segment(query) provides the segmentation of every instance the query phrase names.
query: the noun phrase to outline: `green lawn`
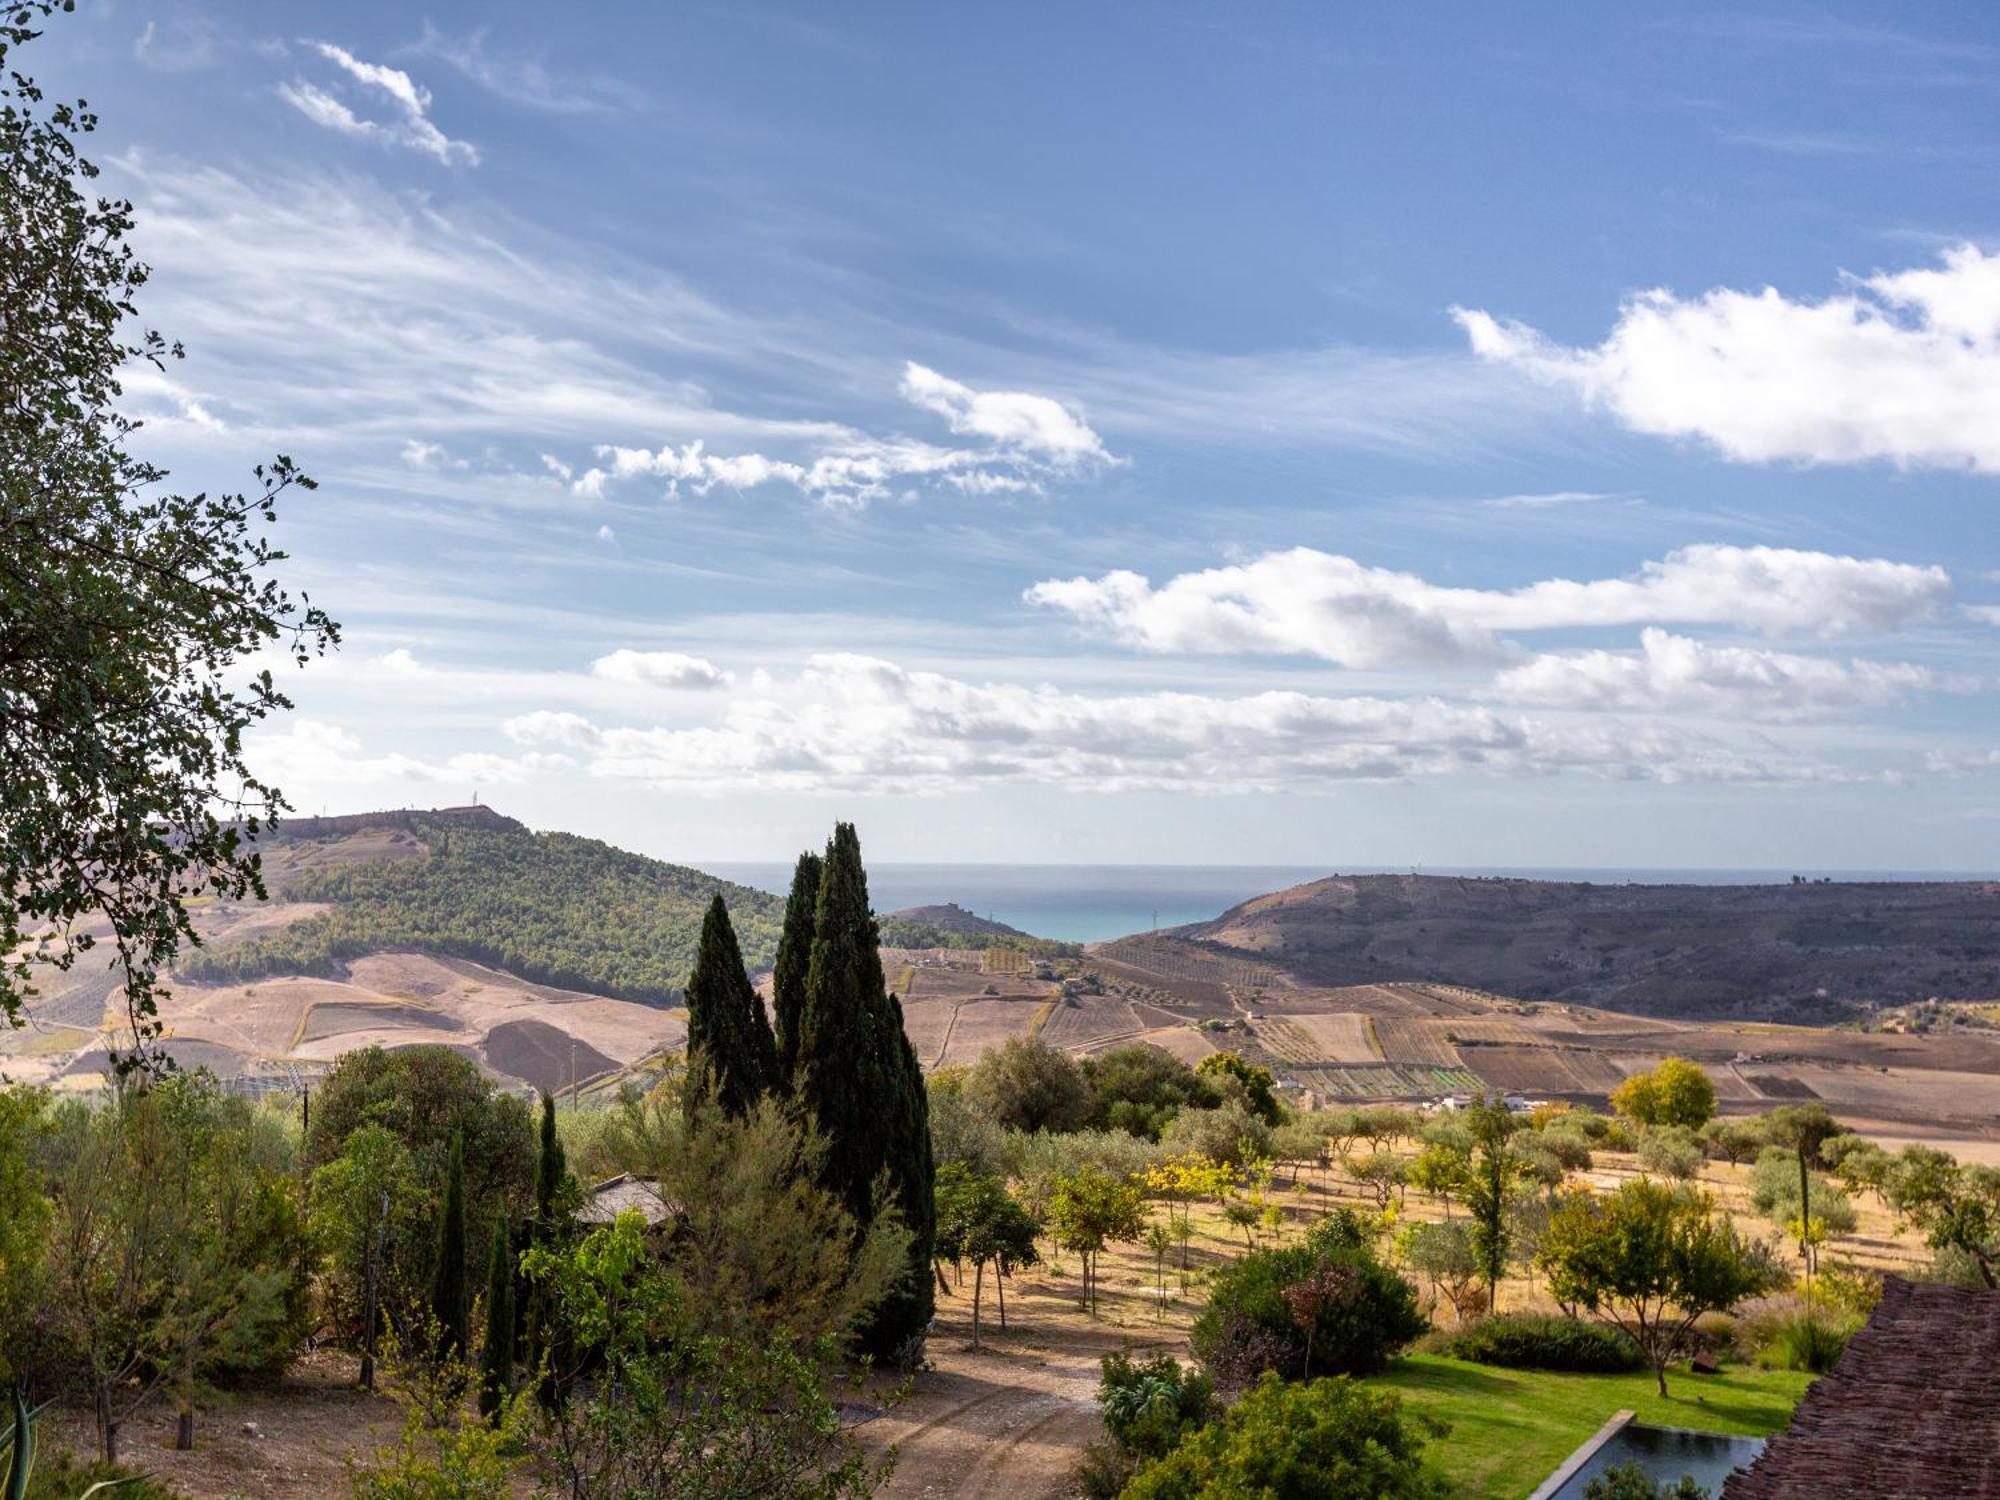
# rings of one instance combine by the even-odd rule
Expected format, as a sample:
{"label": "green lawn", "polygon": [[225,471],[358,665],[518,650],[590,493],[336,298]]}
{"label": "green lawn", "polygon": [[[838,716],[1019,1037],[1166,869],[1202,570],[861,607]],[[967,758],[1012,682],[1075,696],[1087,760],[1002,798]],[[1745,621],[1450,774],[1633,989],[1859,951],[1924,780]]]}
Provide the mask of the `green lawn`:
{"label": "green lawn", "polygon": [[1669,1398],[1660,1399],[1652,1374],[1583,1375],[1504,1369],[1426,1355],[1415,1355],[1396,1361],[1386,1373],[1365,1381],[1370,1387],[1397,1392],[1410,1407],[1446,1421],[1451,1431],[1430,1445],[1431,1457],[1464,1495],[1499,1500],[1522,1500],[1576,1447],[1618,1410],[1631,1409],[1646,1424],[1765,1436],[1782,1428],[1813,1377],[1800,1373],[1733,1368],[1713,1377],[1669,1373]]}

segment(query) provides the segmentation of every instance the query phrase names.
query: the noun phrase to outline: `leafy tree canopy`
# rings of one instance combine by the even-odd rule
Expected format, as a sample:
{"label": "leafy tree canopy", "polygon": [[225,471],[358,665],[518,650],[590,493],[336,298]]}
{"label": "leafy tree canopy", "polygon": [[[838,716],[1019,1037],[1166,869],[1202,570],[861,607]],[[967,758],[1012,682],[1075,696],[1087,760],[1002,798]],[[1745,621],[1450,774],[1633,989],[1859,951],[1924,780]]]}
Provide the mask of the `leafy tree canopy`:
{"label": "leafy tree canopy", "polygon": [[1716,1097],[1713,1082],[1701,1067],[1680,1057],[1667,1057],[1650,1070],[1631,1075],[1614,1091],[1611,1102],[1617,1111],[1640,1125],[1678,1125],[1697,1130],[1715,1114]]}
{"label": "leafy tree canopy", "polygon": [[[165,494],[166,472],[127,451],[138,423],[119,411],[126,367],[164,368],[182,349],[134,321],[148,272],[129,247],[133,205],[92,191],[99,170],[79,149],[98,121],[84,105],[51,104],[17,68],[0,77],[0,394],[0,1015],[17,1022],[36,960],[67,966],[94,944],[101,915],[121,969],[135,1064],[150,1061],[159,979],[194,936],[188,906],[191,896],[264,894],[253,840],[285,805],[280,790],[256,778],[243,757],[244,732],[290,705],[268,669],[253,670],[252,657],[265,652],[303,664],[338,641],[338,627],[321,608],[283,590],[275,574],[287,557],[263,535],[286,491],[313,487],[287,456],[258,468],[246,494]],[[53,3],[0,6],[0,68],[8,67]]]}

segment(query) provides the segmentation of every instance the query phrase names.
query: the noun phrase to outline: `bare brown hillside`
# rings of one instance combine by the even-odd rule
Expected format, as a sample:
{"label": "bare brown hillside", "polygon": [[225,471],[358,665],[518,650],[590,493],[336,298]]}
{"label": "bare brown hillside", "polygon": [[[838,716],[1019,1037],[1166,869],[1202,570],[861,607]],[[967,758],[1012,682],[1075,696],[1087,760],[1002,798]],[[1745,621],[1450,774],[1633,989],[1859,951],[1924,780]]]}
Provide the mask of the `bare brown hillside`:
{"label": "bare brown hillside", "polygon": [[1403,980],[1453,984],[1530,999],[1563,1001],[1655,1015],[1829,1022],[1844,1020],[1874,1004],[1897,1005],[1932,998],[1982,999],[2000,995],[2000,882],[1811,883],[1761,886],[1621,885],[1425,876],[1336,876],[1250,900],[1212,921],[1175,930],[1172,937],[1226,960],[1260,961],[1280,967],[1302,983],[1335,986]]}

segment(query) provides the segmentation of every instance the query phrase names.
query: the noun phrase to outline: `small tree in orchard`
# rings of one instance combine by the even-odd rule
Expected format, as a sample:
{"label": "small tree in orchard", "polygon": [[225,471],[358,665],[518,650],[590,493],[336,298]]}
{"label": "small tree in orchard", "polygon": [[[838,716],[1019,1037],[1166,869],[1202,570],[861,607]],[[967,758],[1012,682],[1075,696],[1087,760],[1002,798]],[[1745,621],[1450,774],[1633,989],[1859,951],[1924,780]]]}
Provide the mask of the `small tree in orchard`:
{"label": "small tree in orchard", "polygon": [[1083,1272],[1083,1303],[1094,1317],[1097,1309],[1097,1261],[1104,1247],[1110,1243],[1135,1241],[1143,1232],[1143,1198],[1138,1186],[1089,1168],[1058,1181],[1049,1199],[1050,1230],[1059,1247],[1079,1253]]}
{"label": "small tree in orchard", "polygon": [[1663,1397],[1667,1392],[1664,1370],[1682,1351],[1697,1319],[1706,1312],[1728,1310],[1744,1299],[1773,1289],[1783,1278],[1767,1249],[1738,1235],[1728,1220],[1718,1217],[1707,1193],[1640,1179],[1602,1196],[1583,1188],[1564,1197],[1552,1215],[1539,1257],[1552,1294],[1563,1306],[1578,1306],[1627,1333],[1645,1354]]}
{"label": "small tree in orchard", "polygon": [[1887,1185],[1888,1200],[1900,1217],[1922,1231],[1933,1250],[1957,1252],[1968,1259],[1988,1289],[2000,1289],[2000,1168],[1961,1163],[1942,1150],[1915,1144],[1905,1147],[1897,1157]]}
{"label": "small tree in orchard", "polygon": [[1612,1095],[1611,1102],[1617,1111],[1640,1125],[1681,1125],[1697,1131],[1715,1114],[1716,1098],[1713,1082],[1701,1067],[1680,1057],[1667,1057],[1650,1070],[1629,1076]]}
{"label": "small tree in orchard", "polygon": [[1398,1238],[1397,1249],[1405,1265],[1427,1283],[1434,1300],[1442,1299],[1450,1304],[1455,1321],[1462,1322],[1477,1311],[1484,1300],[1480,1293],[1481,1267],[1469,1226],[1462,1221],[1446,1223],[1419,1221],[1411,1223]]}
{"label": "small tree in orchard", "polygon": [[970,1259],[974,1266],[972,1348],[981,1348],[981,1317],[984,1271],[989,1264],[995,1268],[997,1286],[1007,1268],[1034,1264],[1038,1258],[1036,1240],[1040,1226],[997,1177],[974,1173],[961,1164],[951,1164],[939,1172],[936,1187],[938,1223],[936,1250],[941,1259]]}
{"label": "small tree in orchard", "polygon": [[1510,1251],[1511,1231],[1508,1209],[1521,1181],[1521,1164],[1509,1147],[1517,1123],[1504,1105],[1484,1101],[1468,1114],[1472,1151],[1462,1191],[1472,1222],[1471,1244],[1487,1287],[1487,1312],[1494,1311],[1498,1285],[1504,1275]]}

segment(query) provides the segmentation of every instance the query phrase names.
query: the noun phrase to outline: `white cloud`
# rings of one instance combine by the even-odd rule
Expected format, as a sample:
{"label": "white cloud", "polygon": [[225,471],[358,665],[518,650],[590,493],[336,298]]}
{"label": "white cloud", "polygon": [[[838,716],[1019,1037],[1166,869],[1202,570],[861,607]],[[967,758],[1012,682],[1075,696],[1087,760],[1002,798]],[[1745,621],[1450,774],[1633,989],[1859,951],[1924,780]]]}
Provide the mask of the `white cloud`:
{"label": "white cloud", "polygon": [[583,751],[593,774],[684,792],[766,791],[935,792],[1028,782],[1084,791],[1167,790],[1212,793],[1324,789],[1347,782],[1461,774],[1542,775],[1567,772],[1620,779],[1769,781],[1847,779],[1850,774],[1764,742],[1742,749],[1666,725],[1549,720],[1427,698],[1331,697],[1279,691],[1232,697],[1166,692],[1096,696],[1045,686],[977,684],[860,655],[821,655],[792,681],[757,680],[729,700],[717,723],[687,727],[604,727],[575,713],[542,711],[509,719],[503,728],[515,743]]}
{"label": "white cloud", "polygon": [[358,736],[337,726],[309,718],[292,719],[283,733],[267,733],[254,739],[246,755],[259,777],[281,788],[295,806],[308,807],[321,791],[391,783],[453,783],[518,784],[540,773],[572,764],[567,758],[543,753],[511,758],[483,752],[463,752],[432,762],[399,753],[369,756]]}
{"label": "white cloud", "polygon": [[705,658],[668,651],[645,652],[622,648],[594,660],[591,670],[593,675],[603,680],[677,690],[720,688],[728,682],[728,674]]}
{"label": "white cloud", "polygon": [[1493,509],[1546,509],[1570,505],[1591,503],[1620,498],[1618,494],[1607,492],[1567,491],[1560,491],[1518,494],[1488,498],[1479,502],[1483,507]]}
{"label": "white cloud", "polygon": [[1642,433],[1704,438],[1732,460],[1843,463],[1867,461],[2000,472],[2000,257],[1966,244],[1945,252],[1940,266],[1852,279],[1844,291],[1820,301],[1795,300],[1769,287],[1754,293],[1718,287],[1692,299],[1655,289],[1628,299],[1606,341],[1593,348],[1574,348],[1553,342],[1533,328],[1476,310],[1453,309],[1477,356],[1519,368],[1540,382],[1573,390]]}
{"label": "white cloud", "polygon": [[1979,604],[1964,606],[1965,614],[1988,625],[2000,627],[2000,605]]}
{"label": "white cloud", "polygon": [[1703,642],[1652,627],[1643,630],[1638,653],[1601,650],[1541,655],[1497,675],[1491,696],[1508,703],[1590,711],[1690,711],[1733,717],[1784,719],[1812,717],[1896,706],[1915,693],[1978,691],[1978,679],[1940,673],[1915,664],[1835,660]]}
{"label": "white cloud", "polygon": [[1099,437],[1082,419],[1054,398],[1022,391],[979,391],[913,361],[905,364],[900,389],[905,398],[921,408],[944,417],[953,434],[977,436],[1057,464],[1070,465],[1092,460],[1103,462],[1111,460]]}
{"label": "white cloud", "polygon": [[302,78],[278,85],[280,96],[315,123],[353,137],[406,146],[448,165],[478,165],[479,151],[469,143],[449,138],[430,118],[431,95],[402,70],[362,60],[342,47],[326,42],[314,42],[311,47],[355,83],[388,97],[399,118],[387,123],[363,117],[328,90]]}
{"label": "white cloud", "polygon": [[1942,568],[1787,549],[1704,544],[1679,549],[1622,579],[1548,580],[1509,590],[1455,588],[1304,547],[1264,555],[1250,562],[1180,575],[1157,588],[1134,572],[1038,582],[1024,594],[1028,602],[1061,610],[1129,645],[1160,652],[1307,655],[1354,667],[1493,662],[1515,653],[1501,633],[1593,626],[1663,623],[1731,625],[1771,634],[1831,635],[1895,629],[1931,617],[1950,599],[1951,582]]}
{"label": "white cloud", "polygon": [[1121,462],[1107,453],[1096,435],[1053,399],[1022,392],[978,392],[917,365],[907,364],[900,389],[918,405],[945,416],[953,433],[987,438],[993,446],[982,448],[947,447],[904,437],[878,437],[841,426],[824,431],[817,451],[792,459],[752,452],[724,455],[709,451],[702,439],[653,449],[603,444],[594,451],[599,462],[572,480],[572,491],[588,498],[602,497],[610,484],[638,477],[664,478],[668,496],[679,496],[683,487],[700,496],[718,487],[742,491],[770,484],[785,484],[829,505],[856,507],[890,496],[905,481],[937,482],[975,497],[1040,491],[1040,475],[1070,474],[1082,466]]}

